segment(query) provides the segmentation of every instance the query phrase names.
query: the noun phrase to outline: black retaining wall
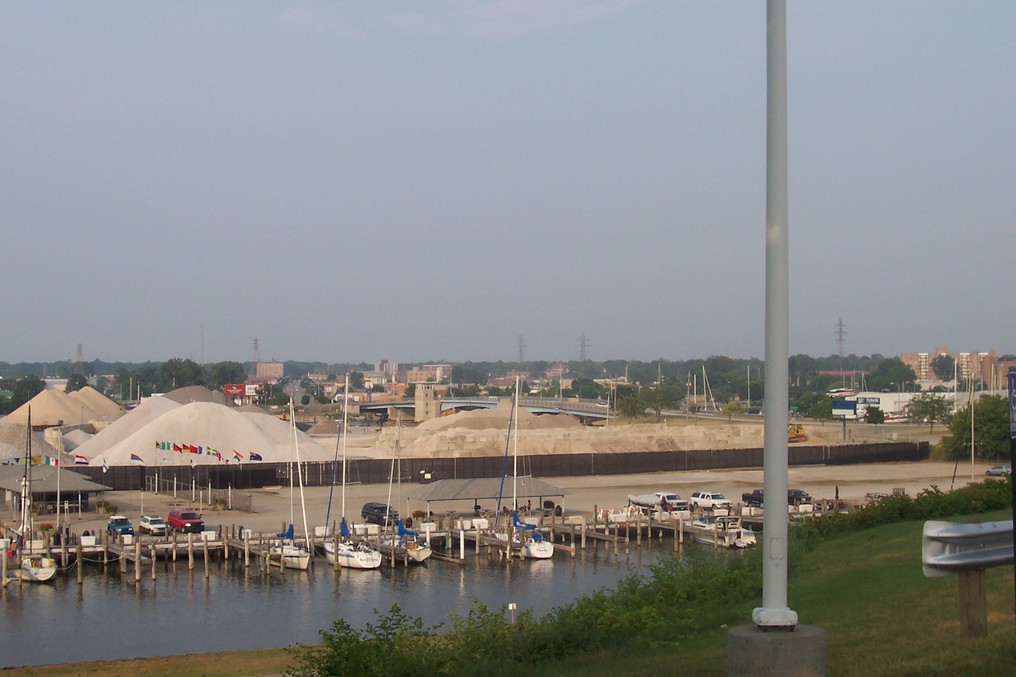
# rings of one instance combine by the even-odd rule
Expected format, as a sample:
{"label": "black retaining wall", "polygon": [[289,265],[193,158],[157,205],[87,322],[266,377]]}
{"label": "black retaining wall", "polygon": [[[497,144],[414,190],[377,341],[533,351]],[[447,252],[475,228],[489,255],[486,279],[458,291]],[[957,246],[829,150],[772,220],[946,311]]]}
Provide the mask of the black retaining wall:
{"label": "black retaining wall", "polygon": [[[537,477],[636,474],[670,471],[763,467],[763,449],[747,449],[629,452],[582,454],[555,454],[527,457],[519,460],[519,473]],[[77,467],[73,470],[115,490],[137,490],[144,486],[150,487],[157,473],[161,484],[175,480],[181,484],[195,483],[200,487],[244,489],[289,484],[289,464],[249,463],[241,465],[217,466],[207,465],[154,468],[142,466],[112,467],[105,474],[100,467]],[[826,446],[789,446],[789,465],[841,465],[861,463],[917,461],[929,458],[930,445],[926,442],[910,443],[888,442],[884,443]],[[402,459],[400,465],[401,481],[420,482],[429,474],[429,479],[500,477],[504,470],[511,471],[511,458],[497,457]],[[347,481],[354,483],[388,483],[392,465],[391,459],[360,459],[347,462]],[[302,466],[304,486],[322,486],[332,483],[334,465],[330,462],[304,462]],[[341,466],[335,477],[336,484],[341,481]]]}

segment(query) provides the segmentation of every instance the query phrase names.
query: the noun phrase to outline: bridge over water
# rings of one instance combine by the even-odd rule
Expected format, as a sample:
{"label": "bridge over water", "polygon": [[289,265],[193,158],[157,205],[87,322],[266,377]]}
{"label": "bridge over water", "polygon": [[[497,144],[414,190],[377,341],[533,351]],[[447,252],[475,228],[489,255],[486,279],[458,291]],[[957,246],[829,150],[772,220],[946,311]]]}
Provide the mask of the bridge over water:
{"label": "bridge over water", "polygon": [[[570,415],[583,420],[603,420],[613,415],[607,404],[598,400],[565,399],[551,398],[521,397],[518,405],[536,415]],[[438,400],[440,412],[465,411],[496,408],[501,401],[505,401],[510,398],[490,397],[478,397],[445,397]],[[359,408],[360,413],[376,413],[389,412],[394,409],[400,410],[410,414],[415,413],[416,405],[415,400],[407,399],[399,401],[376,403],[360,403]]]}

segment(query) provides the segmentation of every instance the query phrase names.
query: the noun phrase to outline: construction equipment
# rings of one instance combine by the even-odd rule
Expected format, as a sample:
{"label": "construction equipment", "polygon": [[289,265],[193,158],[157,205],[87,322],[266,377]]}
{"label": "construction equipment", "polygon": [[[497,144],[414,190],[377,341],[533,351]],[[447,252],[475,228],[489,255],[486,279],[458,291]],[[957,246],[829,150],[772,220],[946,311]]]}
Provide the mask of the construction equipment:
{"label": "construction equipment", "polygon": [[788,425],[788,442],[790,443],[806,441],[808,438],[803,425],[798,423],[792,423]]}

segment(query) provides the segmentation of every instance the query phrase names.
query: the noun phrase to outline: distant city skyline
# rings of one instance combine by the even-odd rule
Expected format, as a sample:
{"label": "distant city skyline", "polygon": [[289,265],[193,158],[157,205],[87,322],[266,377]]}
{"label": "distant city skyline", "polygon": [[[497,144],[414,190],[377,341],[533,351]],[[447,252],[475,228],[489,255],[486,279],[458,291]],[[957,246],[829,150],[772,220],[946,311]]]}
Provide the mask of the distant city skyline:
{"label": "distant city skyline", "polygon": [[[765,4],[629,0],[437,0],[427,3],[29,3],[0,0],[0,82],[8,105],[1,107],[0,202],[5,230],[5,321],[0,332],[0,359],[10,362],[74,360],[79,342],[86,358],[140,362],[182,357],[207,362],[250,359],[256,337],[264,358],[315,360],[512,361],[524,336],[525,355],[554,361],[575,359],[583,333],[589,360],[763,356],[765,216]],[[1013,353],[1007,254],[1016,251],[1016,87],[1016,3],[944,3],[829,0],[788,6],[790,354],[836,355],[842,318],[846,353],[895,355],[926,348],[924,335],[958,349]]]}

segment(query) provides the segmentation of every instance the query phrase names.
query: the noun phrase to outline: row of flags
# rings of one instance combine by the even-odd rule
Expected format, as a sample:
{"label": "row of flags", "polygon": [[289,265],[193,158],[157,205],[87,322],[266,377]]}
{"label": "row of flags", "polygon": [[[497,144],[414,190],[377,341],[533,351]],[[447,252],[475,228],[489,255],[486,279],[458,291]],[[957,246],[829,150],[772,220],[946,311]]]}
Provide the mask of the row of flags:
{"label": "row of flags", "polygon": [[[156,448],[162,450],[170,450],[182,453],[189,453],[214,457],[219,461],[227,464],[232,460],[238,463],[244,462],[245,458],[241,452],[233,450],[231,459],[225,456],[220,452],[209,447],[203,447],[191,445],[178,445],[165,442],[156,442]],[[36,465],[59,465],[59,459],[55,457],[43,456],[32,456],[32,462]],[[131,453],[130,458],[131,463],[137,465],[145,465],[145,461],[139,453]],[[90,462],[87,457],[79,454],[73,454],[75,465],[86,465]],[[259,453],[250,452],[247,458],[253,462],[260,462],[264,459]],[[108,461],[104,458],[102,467],[104,473],[109,471]],[[168,458],[163,454],[162,460],[168,463]],[[195,467],[195,460],[191,459],[190,465]]]}

